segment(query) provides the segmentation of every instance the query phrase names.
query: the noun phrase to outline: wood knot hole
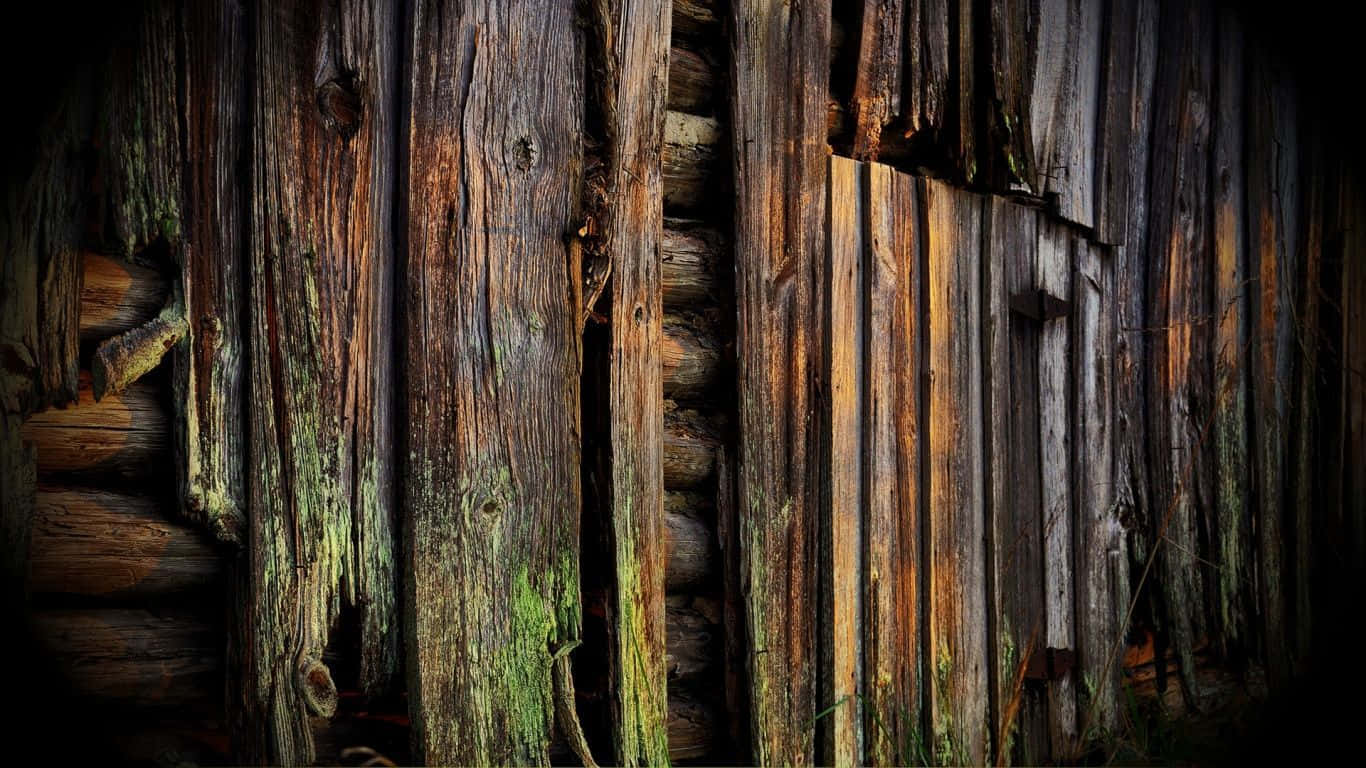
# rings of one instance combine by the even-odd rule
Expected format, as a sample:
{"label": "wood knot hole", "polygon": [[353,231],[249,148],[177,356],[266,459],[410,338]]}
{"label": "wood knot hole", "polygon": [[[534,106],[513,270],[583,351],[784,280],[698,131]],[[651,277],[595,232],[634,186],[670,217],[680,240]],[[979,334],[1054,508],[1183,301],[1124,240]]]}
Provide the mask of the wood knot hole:
{"label": "wood knot hole", "polygon": [[516,167],[522,171],[528,171],[536,163],[539,151],[536,142],[529,136],[522,136],[513,143],[513,157]]}
{"label": "wood knot hole", "polygon": [[317,92],[317,106],[328,128],[345,140],[352,138],[358,131],[363,105],[355,75],[350,72],[331,79],[321,85]]}
{"label": "wood knot hole", "polygon": [[314,715],[330,718],[335,714],[338,702],[338,693],[327,666],[315,658],[308,658],[301,664],[299,686],[301,695],[309,711]]}

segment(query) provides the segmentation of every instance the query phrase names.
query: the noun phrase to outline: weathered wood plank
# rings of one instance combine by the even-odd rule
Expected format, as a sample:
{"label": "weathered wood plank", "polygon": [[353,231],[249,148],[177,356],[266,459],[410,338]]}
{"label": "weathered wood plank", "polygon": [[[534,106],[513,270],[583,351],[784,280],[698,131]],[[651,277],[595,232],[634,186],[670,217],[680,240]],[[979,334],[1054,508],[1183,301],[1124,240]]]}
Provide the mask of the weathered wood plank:
{"label": "weathered wood plank", "polygon": [[696,411],[669,408],[666,403],[663,457],[664,487],[670,490],[682,490],[696,488],[703,485],[714,476],[720,439],[716,426],[705,416]]}
{"label": "weathered wood plank", "polygon": [[677,400],[695,400],[709,394],[718,382],[721,363],[721,348],[714,329],[704,327],[691,316],[665,315],[662,321],[662,329],[657,346],[658,363],[654,376],[661,377],[663,395]]}
{"label": "weathered wood plank", "polygon": [[672,22],[671,28],[674,37],[694,40],[709,38],[717,33],[721,24],[721,16],[718,12],[718,0],[673,0],[671,4]]}
{"label": "weathered wood plank", "polygon": [[145,600],[175,594],[203,593],[221,585],[227,568],[227,556],[213,548],[205,534],[169,518],[172,512],[152,497],[120,494],[102,490],[42,486],[36,493],[29,553],[30,564],[28,587],[31,593],[92,596],[108,600]]}
{"label": "weathered wood plank", "polygon": [[900,112],[903,45],[901,40],[904,26],[902,0],[864,0],[862,4],[857,59],[851,106],[854,118],[853,156],[857,159],[876,160],[881,141],[882,129]]}
{"label": "weathered wood plank", "polygon": [[920,406],[922,326],[920,281],[923,276],[919,201],[914,178],[873,163],[866,170],[866,299],[865,360],[867,384],[863,413],[864,461],[862,612],[861,645],[864,659],[861,680],[864,752],[857,761],[882,765],[906,764],[918,758],[911,745],[919,736],[921,715],[920,682],[920,504],[922,416]]}
{"label": "weathered wood plank", "polygon": [[[1075,632],[1074,535],[1077,513],[1072,492],[1072,417],[1074,402],[1069,386],[1073,340],[1068,323],[1063,318],[1045,319],[1039,337],[1039,412],[1044,599],[1043,647],[1075,650]],[[1037,286],[1048,294],[1067,302],[1072,302],[1074,236],[1067,227],[1047,219],[1038,225]],[[1077,738],[1076,675],[1069,670],[1048,684],[1048,716],[1051,753],[1054,759],[1071,753]]]}
{"label": "weathered wood plank", "polygon": [[990,747],[987,641],[985,522],[985,494],[982,455],[983,448],[980,290],[981,284],[982,198],[929,180],[921,190],[927,224],[929,427],[928,479],[929,573],[927,666],[931,669],[930,700],[935,757],[941,763],[984,764]]}
{"label": "weathered wood plank", "polygon": [[1039,416],[1040,390],[1039,358],[1040,326],[1036,320],[1019,317],[1009,310],[1010,296],[1037,291],[1036,268],[1040,214],[1034,209],[994,196],[990,204],[990,226],[986,249],[983,292],[989,353],[986,357],[988,395],[987,451],[991,546],[994,683],[993,732],[997,764],[1038,764],[1049,757],[1045,695],[1037,686],[1025,684],[1021,669],[1044,650],[1044,547]]}
{"label": "weathered wood plank", "polygon": [[1085,241],[1075,243],[1074,312],[1072,323],[1074,399],[1072,457],[1076,511],[1076,649],[1082,687],[1077,691],[1080,717],[1079,738],[1088,739],[1092,734],[1116,732],[1122,710],[1120,665],[1108,663],[1123,639],[1122,625],[1128,605],[1127,552],[1123,529],[1116,513],[1114,473],[1115,459],[1113,386],[1115,328],[1113,255],[1107,248]]}
{"label": "weathered wood plank", "polygon": [[183,614],[157,614],[141,609],[78,610],[57,609],[34,612],[30,622],[37,644],[48,654],[59,678],[51,683],[87,705],[114,708],[135,708],[142,711],[219,712],[223,647],[223,632],[202,617]]}
{"label": "weathered wood plank", "polygon": [[825,465],[822,469],[822,512],[820,524],[819,611],[820,676],[817,705],[820,711],[831,710],[819,724],[823,764],[854,765],[862,761],[861,669],[862,527],[864,499],[863,408],[865,330],[864,219],[864,164],[845,158],[831,157],[829,167],[828,208],[829,212],[824,324],[827,395],[824,401]]}
{"label": "weathered wood plank", "polygon": [[1101,65],[1101,3],[1081,0],[1040,0],[1034,40],[1035,60],[1029,117],[1039,181],[1035,194],[1056,199],[1057,212],[1063,218],[1087,228],[1094,226],[1096,137]]}
{"label": "weathered wood plank", "polygon": [[1217,103],[1213,113],[1213,188],[1214,334],[1213,359],[1215,407],[1212,439],[1215,451],[1215,524],[1211,533],[1217,582],[1215,613],[1217,642],[1226,658],[1234,657],[1252,641],[1250,621],[1255,609],[1255,596],[1249,588],[1255,573],[1252,530],[1252,482],[1248,434],[1249,292],[1247,261],[1247,193],[1244,180],[1245,70],[1243,33],[1239,16],[1228,9],[1220,9],[1218,23],[1216,89]]}
{"label": "weathered wood plank", "polygon": [[[665,369],[678,344],[666,344],[661,332],[663,319],[660,244],[664,228],[661,171],[666,99],[671,83],[669,52],[671,12],[667,0],[599,1],[588,6],[599,100],[596,106],[602,116],[604,181],[601,249],[612,265],[609,374],[610,486],[608,537],[613,573],[608,589],[608,663],[613,757],[619,766],[666,765],[668,760],[665,637],[665,561],[662,454],[664,390],[677,397],[680,386],[710,384],[708,373],[692,365],[675,365],[671,389]],[[708,358],[696,355],[678,355],[673,361],[689,363]]]}
{"label": "weathered wood plank", "polygon": [[83,373],[77,403],[67,408],[52,408],[35,414],[22,427],[23,436],[34,443],[37,455],[37,472],[40,479],[96,485],[144,483],[163,472],[170,448],[170,423],[156,387],[149,381],[138,382],[122,393],[95,402],[88,373]]}
{"label": "weathered wood plank", "polygon": [[731,125],[736,200],[735,225],[739,439],[737,508],[742,580],[747,584],[746,609],[753,762],[760,763],[812,763],[815,688],[814,563],[816,525],[820,499],[818,382],[824,367],[820,348],[819,319],[823,304],[819,273],[824,260],[826,148],[830,20],[829,6],[778,6],[757,0],[740,0],[732,4]]}
{"label": "weathered wood plank", "polygon": [[1099,44],[1101,68],[1097,101],[1094,195],[1094,237],[1098,242],[1122,246],[1128,229],[1130,180],[1129,173],[1133,126],[1132,117],[1137,58],[1139,0],[1104,0],[1102,38]]}
{"label": "weathered wood plank", "polygon": [[1035,5],[1027,0],[987,0],[985,17],[980,22],[986,25],[985,36],[990,46],[978,54],[989,61],[990,80],[977,84],[983,91],[983,101],[988,113],[981,116],[985,126],[984,137],[989,145],[981,152],[986,180],[997,190],[1035,190],[1039,188],[1031,129],[1030,113],[1036,52],[1032,35],[1032,25],[1036,23]]}
{"label": "weathered wood plank", "polygon": [[721,105],[718,98],[716,74],[712,65],[702,55],[689,49],[675,46],[669,52],[667,93],[669,109],[697,115],[712,115]]}
{"label": "weathered wood plank", "polygon": [[956,100],[952,75],[954,68],[950,46],[951,5],[956,4],[953,0],[910,0],[906,5],[906,24],[903,36],[903,85],[902,108],[907,119],[907,138],[932,142],[948,142],[951,138],[947,133],[955,118]]}
{"label": "weathered wood plank", "polygon": [[1164,56],[1159,60],[1154,92],[1147,286],[1147,313],[1151,358],[1148,365],[1149,419],[1148,430],[1155,545],[1161,547],[1157,570],[1169,639],[1181,659],[1183,692],[1194,694],[1194,645],[1205,629],[1204,560],[1199,534],[1211,495],[1211,444],[1203,438],[1212,413],[1210,341],[1213,335],[1209,303],[1213,270],[1209,257],[1211,202],[1209,184],[1214,32],[1212,7],[1198,2],[1188,7],[1163,9],[1162,32]]}
{"label": "weathered wood plank", "polygon": [[229,677],[240,759],[293,764],[315,760],[309,715],[330,716],[335,708],[335,688],[321,656],[343,605],[356,607],[361,617],[361,682],[369,689],[381,689],[396,671],[397,635],[392,473],[392,182],[395,160],[392,100],[396,83],[396,8],[392,3],[332,5],[304,0],[257,8],[253,103],[249,332],[249,561],[242,561],[237,595],[246,608],[233,645],[250,650]]}
{"label": "weathered wood plank", "polygon": [[409,454],[403,491],[405,517],[408,694],[413,718],[414,760],[436,763],[546,763],[553,725],[574,732],[568,655],[580,636],[578,556],[580,501],[579,387],[582,308],[574,298],[583,278],[561,237],[576,228],[574,208],[582,174],[583,46],[572,1],[550,3],[472,3],[455,9],[419,1],[408,13],[411,56],[405,106],[409,164],[402,194],[407,200],[405,291],[405,391]]}
{"label": "weathered wood plank", "polygon": [[715,303],[718,298],[718,276],[722,274],[724,251],[721,235],[715,231],[703,229],[684,230],[669,228],[668,221],[660,244],[661,276],[663,302],[666,309],[694,308],[701,303]]}
{"label": "weathered wood plank", "polygon": [[165,302],[168,290],[167,280],[156,270],[130,262],[87,251],[82,255],[83,271],[80,299],[80,341],[99,341],[132,329],[155,317]]}
{"label": "weathered wood plank", "polygon": [[245,186],[242,171],[249,114],[247,106],[247,25],[243,3],[232,1],[196,4],[182,12],[184,97],[181,106],[187,174],[184,180],[183,223],[179,254],[182,269],[178,286],[188,325],[188,341],[179,345],[172,358],[178,483],[184,513],[221,539],[242,544],[246,526],[244,463],[246,435],[243,425],[242,372],[245,344],[242,334]]}

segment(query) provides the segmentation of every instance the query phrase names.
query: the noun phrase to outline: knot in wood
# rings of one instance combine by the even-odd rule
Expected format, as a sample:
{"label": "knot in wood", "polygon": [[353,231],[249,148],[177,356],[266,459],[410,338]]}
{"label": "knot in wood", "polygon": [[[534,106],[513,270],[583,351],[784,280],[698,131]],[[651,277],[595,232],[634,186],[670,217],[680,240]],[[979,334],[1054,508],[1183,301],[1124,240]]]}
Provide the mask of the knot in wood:
{"label": "knot in wood", "polygon": [[315,715],[330,718],[335,714],[338,702],[338,693],[328,668],[317,658],[309,657],[300,665],[298,685],[301,697],[310,712]]}
{"label": "knot in wood", "polygon": [[513,142],[512,154],[515,165],[520,171],[528,171],[536,163],[539,149],[533,138],[529,136],[521,136]]}
{"label": "knot in wood", "polygon": [[322,84],[317,90],[317,106],[328,128],[347,141],[357,133],[363,107],[363,101],[358,91],[356,80],[354,74],[346,74],[333,78]]}

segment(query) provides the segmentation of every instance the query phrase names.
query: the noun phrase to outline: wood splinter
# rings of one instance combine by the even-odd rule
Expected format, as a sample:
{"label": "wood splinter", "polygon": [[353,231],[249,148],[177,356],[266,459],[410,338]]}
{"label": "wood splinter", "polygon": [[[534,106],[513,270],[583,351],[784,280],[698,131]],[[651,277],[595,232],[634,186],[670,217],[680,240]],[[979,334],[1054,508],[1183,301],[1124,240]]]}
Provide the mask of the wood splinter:
{"label": "wood splinter", "polygon": [[166,353],[187,334],[188,327],[179,290],[174,290],[158,316],[144,324],[102,342],[96,350],[92,366],[93,396],[97,402],[107,394],[118,394],[158,365]]}

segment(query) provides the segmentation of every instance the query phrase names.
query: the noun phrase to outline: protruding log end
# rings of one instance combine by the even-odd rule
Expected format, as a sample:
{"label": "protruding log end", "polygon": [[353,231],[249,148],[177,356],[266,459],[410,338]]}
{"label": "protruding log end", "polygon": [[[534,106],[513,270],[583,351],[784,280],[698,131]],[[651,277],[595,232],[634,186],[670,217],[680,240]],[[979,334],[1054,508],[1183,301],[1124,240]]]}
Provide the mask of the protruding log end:
{"label": "protruding log end", "polygon": [[132,383],[156,367],[168,351],[186,334],[187,326],[178,297],[173,296],[159,315],[143,325],[106,340],[98,346],[92,365],[93,396],[97,402],[106,395],[121,393]]}
{"label": "protruding log end", "polygon": [[298,687],[310,714],[330,719],[336,712],[338,701],[338,693],[328,667],[316,658],[307,658],[300,667]]}

